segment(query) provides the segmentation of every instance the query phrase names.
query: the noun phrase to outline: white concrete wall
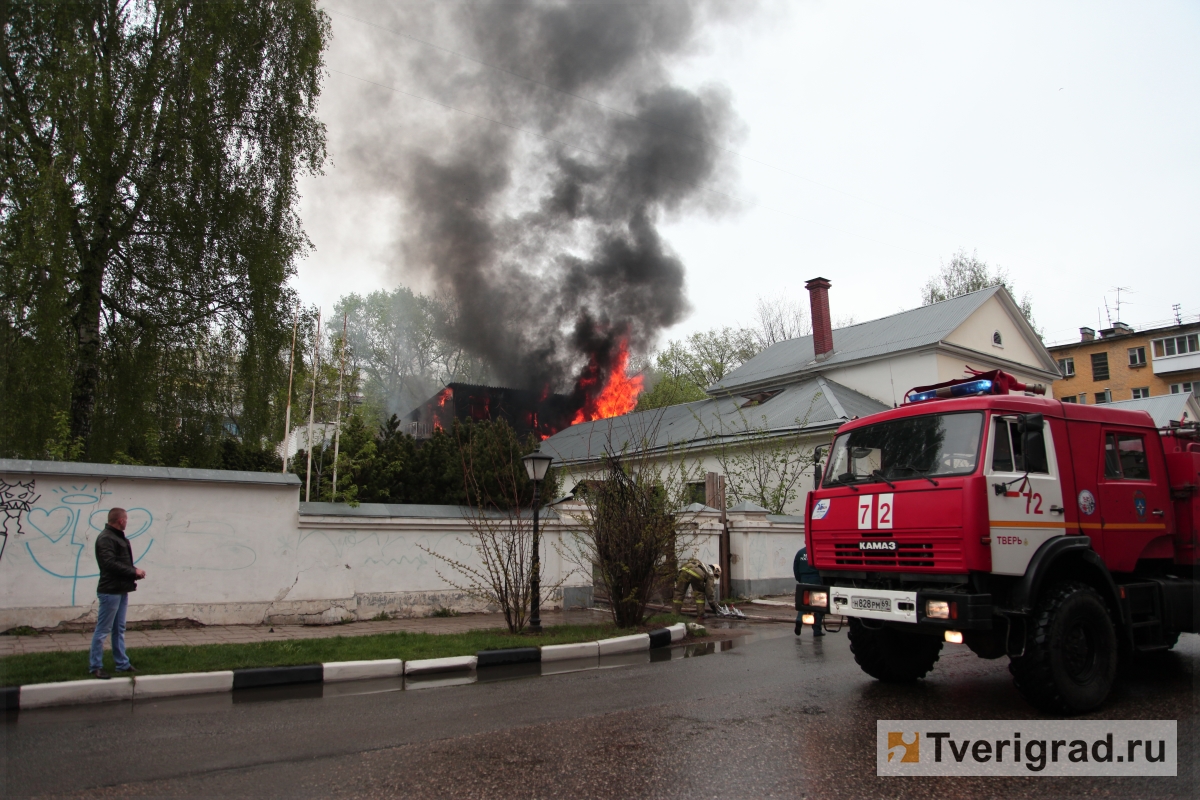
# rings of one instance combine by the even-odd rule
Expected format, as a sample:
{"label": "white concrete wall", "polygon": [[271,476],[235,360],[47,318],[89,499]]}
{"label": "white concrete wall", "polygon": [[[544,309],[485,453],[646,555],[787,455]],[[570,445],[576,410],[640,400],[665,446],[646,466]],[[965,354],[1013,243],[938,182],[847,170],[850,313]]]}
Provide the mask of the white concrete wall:
{"label": "white concrete wall", "polygon": [[793,563],[796,554],[805,544],[803,517],[782,517],[756,512],[729,513],[732,588],[738,596],[752,597],[792,593],[795,586]]}
{"label": "white concrete wall", "polygon": [[[406,516],[381,517],[299,514],[299,481],[292,475],[0,460],[0,477],[5,483],[4,549],[0,559],[0,631],[25,625],[43,629],[65,623],[86,623],[95,619],[98,572],[93,546],[112,506],[129,509],[128,534],[137,564],[148,576],[131,596],[130,620],[192,619],[205,624],[321,622],[369,618],[377,614],[424,615],[441,606],[477,610],[482,606],[437,576],[454,574],[420,546],[476,566],[472,528],[454,507],[423,507],[435,516],[412,516],[413,507],[400,507]],[[567,571],[551,544],[562,532],[561,521],[545,520],[545,584],[557,583]],[[590,586],[590,576],[576,576],[567,586]]]}
{"label": "white concrete wall", "polygon": [[[378,615],[423,616],[440,607],[483,611],[483,604],[453,587],[466,581],[432,552],[477,567],[473,527],[456,506],[343,506],[299,503],[300,482],[291,475],[0,460],[0,478],[5,482],[4,549],[0,559],[0,631],[20,626],[43,628],[95,622],[97,571],[93,546],[111,507],[129,510],[128,534],[137,564],[148,576],[131,596],[130,621],[191,619],[204,624],[329,623]],[[761,514],[730,514],[733,588],[741,595],[771,593],[781,581],[790,581],[792,557],[803,541],[802,525]],[[546,608],[591,598],[591,578],[559,554],[571,547],[581,504],[562,503],[542,519],[544,586],[562,583],[564,590],[543,595]],[[719,560],[720,514],[712,509],[684,514],[689,553],[709,563]]]}
{"label": "white concrete wall", "polygon": [[243,611],[249,606],[259,607],[257,618],[294,578],[293,560],[282,555],[296,531],[298,480],[283,475],[0,460],[0,477],[7,485],[32,483],[35,500],[28,510],[6,510],[4,551],[0,559],[0,630],[23,624],[42,628],[95,615],[98,573],[93,546],[112,506],[129,510],[127,532],[137,565],[149,574],[132,596],[131,619],[191,617],[205,622],[248,618]]}

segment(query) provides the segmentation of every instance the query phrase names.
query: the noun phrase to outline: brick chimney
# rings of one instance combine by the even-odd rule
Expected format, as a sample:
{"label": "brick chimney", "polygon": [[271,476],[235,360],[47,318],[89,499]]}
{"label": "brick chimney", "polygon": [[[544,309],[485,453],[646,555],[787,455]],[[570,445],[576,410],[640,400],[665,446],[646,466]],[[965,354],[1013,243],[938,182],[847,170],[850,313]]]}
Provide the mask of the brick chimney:
{"label": "brick chimney", "polygon": [[1089,327],[1080,327],[1080,332],[1081,342],[1089,342],[1095,340],[1095,330]]}
{"label": "brick chimney", "polygon": [[821,361],[832,355],[834,350],[829,306],[828,293],[831,283],[826,278],[818,277],[807,281],[805,287],[810,292],[810,300],[814,348],[816,360]]}

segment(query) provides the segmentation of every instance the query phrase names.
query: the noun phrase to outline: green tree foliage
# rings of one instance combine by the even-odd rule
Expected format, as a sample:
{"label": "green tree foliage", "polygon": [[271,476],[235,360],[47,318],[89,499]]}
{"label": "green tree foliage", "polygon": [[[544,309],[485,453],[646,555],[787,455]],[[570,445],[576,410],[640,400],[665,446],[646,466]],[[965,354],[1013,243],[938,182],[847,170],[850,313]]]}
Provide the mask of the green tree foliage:
{"label": "green tree foliage", "polygon": [[705,398],[705,389],[721,380],[731,371],[758,353],[761,348],[752,329],[725,327],[694,333],[682,340],[673,340],[655,356],[655,370],[659,377],[657,383],[639,399],[638,411]]}
{"label": "green tree foliage", "polygon": [[457,318],[455,306],[449,301],[416,293],[401,285],[392,291],[376,291],[365,296],[350,294],[342,297],[335,306],[335,320],[347,319],[352,366],[363,374],[362,386],[368,410],[381,421],[393,414],[404,414],[430,397],[445,384],[456,381],[475,383],[486,382],[487,370],[479,359],[468,354],[450,335]]}
{"label": "green tree foliage", "polygon": [[[1017,296],[1007,271],[999,267],[992,271],[986,262],[980,260],[975,252],[968,255],[965,249],[960,249],[949,261],[942,264],[938,274],[930,278],[922,289],[922,305],[928,305],[994,286],[1003,286],[1015,300]],[[1026,319],[1040,335],[1040,331],[1034,322],[1032,308],[1032,296],[1026,292],[1017,302]]]}
{"label": "green tree foliage", "polygon": [[[7,455],[43,456],[48,441],[95,461],[123,457],[172,463],[221,460],[220,441],[232,430],[255,451],[279,425],[292,300],[284,285],[308,245],[297,214],[297,178],[319,172],[326,156],[324,127],[316,118],[323,54],[331,34],[328,19],[311,0],[216,0],[201,2],[182,0],[7,1],[0,61],[3,166],[0,179],[1,350],[4,354],[0,448]],[[59,414],[68,413],[69,443],[62,442]]]}
{"label": "green tree foliage", "polygon": [[639,398],[636,410],[641,411],[706,399],[707,396],[702,388],[686,378],[664,375],[656,381],[651,389],[643,393]]}
{"label": "green tree foliage", "polygon": [[[657,478],[656,471],[632,468],[616,456],[609,454],[605,460],[602,480],[592,481],[587,492],[581,494],[589,512],[580,519],[582,530],[576,537],[575,563],[589,567],[610,598],[614,620],[619,627],[631,627],[641,624],[645,616],[646,606],[656,585],[670,577],[679,555],[680,538],[676,530],[679,523],[673,511],[677,506]],[[640,460],[635,454],[634,463]]]}
{"label": "green tree foliage", "polygon": [[[359,503],[432,504],[465,505],[503,510],[529,507],[532,502],[532,486],[519,459],[538,447],[533,437],[522,441],[504,420],[456,422],[451,431],[436,430],[430,439],[419,441],[401,431],[401,422],[395,415],[373,432],[361,414],[355,413],[345,422],[340,441],[337,501]],[[334,499],[331,486],[333,447],[330,443],[323,448],[324,464],[319,475],[314,472],[314,486],[320,487],[315,496],[326,502]],[[539,489],[542,502],[558,496],[558,477],[553,469]],[[306,453],[300,453],[293,461],[293,468],[302,481],[305,477]],[[314,451],[314,466],[320,460]]]}

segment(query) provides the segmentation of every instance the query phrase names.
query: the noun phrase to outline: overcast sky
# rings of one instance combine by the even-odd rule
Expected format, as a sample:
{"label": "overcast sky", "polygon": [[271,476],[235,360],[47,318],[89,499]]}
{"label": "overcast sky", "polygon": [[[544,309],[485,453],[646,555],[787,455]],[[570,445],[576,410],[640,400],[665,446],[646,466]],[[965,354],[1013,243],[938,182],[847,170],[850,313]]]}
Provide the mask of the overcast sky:
{"label": "overcast sky", "polygon": [[[1072,339],[1081,325],[1106,325],[1104,301],[1116,319],[1114,287],[1123,286],[1121,318],[1136,327],[1170,320],[1175,302],[1194,320],[1200,310],[1200,2],[1077,3],[839,2],[765,3],[756,14],[705,29],[700,50],[672,64],[674,80],[687,87],[724,86],[741,121],[740,136],[728,142],[730,172],[712,187],[711,196],[731,209],[715,215],[693,210],[661,227],[685,265],[692,313],[665,337],[751,321],[757,297],[785,294],[806,302],[803,281],[819,275],[830,279],[833,317],[863,321],[920,305],[920,287],[959,247],[1009,271],[1018,293],[1031,292],[1036,320],[1050,342]],[[330,307],[340,294],[422,284],[398,259],[399,214],[392,200],[356,190],[363,158],[344,158],[351,127],[372,122],[344,112],[373,88],[360,79],[390,75],[388,60],[426,46],[397,36],[394,51],[377,48],[348,13],[369,20],[371,3],[326,2],[334,29],[322,104],[332,159],[324,176],[304,180],[302,214],[316,251],[300,264],[296,286],[305,302]]]}

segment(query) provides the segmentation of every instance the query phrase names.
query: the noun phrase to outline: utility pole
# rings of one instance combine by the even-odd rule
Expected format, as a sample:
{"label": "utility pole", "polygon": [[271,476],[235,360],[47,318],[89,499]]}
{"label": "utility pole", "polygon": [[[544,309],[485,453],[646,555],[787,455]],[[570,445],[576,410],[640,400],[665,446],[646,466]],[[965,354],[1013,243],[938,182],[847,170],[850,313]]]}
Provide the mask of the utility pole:
{"label": "utility pole", "polygon": [[307,452],[307,462],[305,503],[310,501],[312,455],[313,427],[315,404],[320,357],[321,311],[318,308],[317,326],[313,362],[312,389],[310,404],[310,411],[308,423],[306,448]]}
{"label": "utility pole", "polygon": [[299,306],[294,314],[293,334],[289,364],[289,379],[285,417],[285,435],[283,441],[282,472],[286,474],[289,455],[290,439],[290,413],[292,401],[292,395],[296,339],[297,335]]}
{"label": "utility pole", "polygon": [[345,366],[348,314],[344,314],[343,337],[341,351],[341,361],[339,369],[338,395],[335,428],[335,448],[332,479],[331,502],[336,502],[337,484],[337,472],[340,443],[340,419],[343,391],[343,382]]}

